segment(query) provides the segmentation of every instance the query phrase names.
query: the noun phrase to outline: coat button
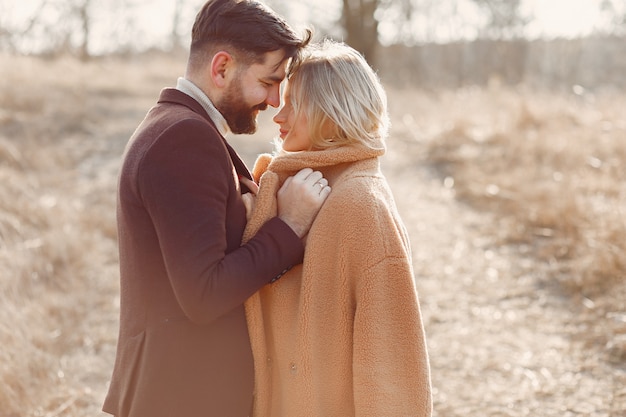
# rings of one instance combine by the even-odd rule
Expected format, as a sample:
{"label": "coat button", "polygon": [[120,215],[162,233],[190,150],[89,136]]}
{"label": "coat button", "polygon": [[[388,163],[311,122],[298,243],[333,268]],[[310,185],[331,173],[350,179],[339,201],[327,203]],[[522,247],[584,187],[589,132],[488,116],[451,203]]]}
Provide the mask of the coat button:
{"label": "coat button", "polygon": [[292,374],[296,374],[297,372],[297,367],[295,363],[291,363],[290,366],[290,371]]}

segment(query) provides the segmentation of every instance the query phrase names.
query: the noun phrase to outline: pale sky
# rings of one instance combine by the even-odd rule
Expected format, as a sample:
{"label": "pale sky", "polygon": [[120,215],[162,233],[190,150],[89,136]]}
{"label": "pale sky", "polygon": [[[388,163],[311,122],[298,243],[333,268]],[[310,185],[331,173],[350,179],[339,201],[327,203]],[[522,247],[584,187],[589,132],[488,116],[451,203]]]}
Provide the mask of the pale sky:
{"label": "pale sky", "polygon": [[586,35],[590,33],[596,25],[600,24],[600,15],[599,6],[600,0],[525,0],[525,7],[529,10],[536,16],[535,20],[529,24],[529,30],[532,35],[542,33],[548,36],[569,36],[581,34]]}
{"label": "pale sky", "polygon": [[[98,21],[93,24],[91,47],[95,53],[108,49],[105,43],[111,39],[121,39],[124,33],[132,33],[132,39],[139,48],[158,44],[167,40],[171,31],[174,0],[156,0],[146,1],[144,6],[136,6],[136,12],[131,16],[110,13],[112,6],[117,0],[109,0],[105,2],[94,2]],[[541,36],[554,37],[570,37],[589,34],[594,28],[602,25],[599,5],[602,0],[524,0],[524,12],[536,17],[527,27],[527,34],[533,38]],[[312,21],[315,26],[336,20],[340,12],[341,0],[295,1],[267,0],[268,4],[275,5],[277,12],[287,16],[288,21],[297,27]],[[42,0],[0,0],[0,25],[7,26],[7,20],[23,21],[33,15],[42,4]],[[474,4],[468,1],[454,2],[457,15],[454,19],[461,24],[477,20]],[[444,39],[459,33],[454,31],[455,23],[448,23],[448,33],[445,25],[437,30],[443,29],[441,36],[433,34],[432,19],[423,25],[416,25],[423,29],[430,39],[434,37]],[[188,31],[192,23],[196,10],[206,0],[189,0],[188,4],[195,6],[187,9],[181,20],[181,25]],[[383,43],[386,30],[397,31],[394,21],[380,26]],[[56,22],[54,7],[47,7],[48,21]],[[187,32],[182,36],[186,40],[188,36]]]}

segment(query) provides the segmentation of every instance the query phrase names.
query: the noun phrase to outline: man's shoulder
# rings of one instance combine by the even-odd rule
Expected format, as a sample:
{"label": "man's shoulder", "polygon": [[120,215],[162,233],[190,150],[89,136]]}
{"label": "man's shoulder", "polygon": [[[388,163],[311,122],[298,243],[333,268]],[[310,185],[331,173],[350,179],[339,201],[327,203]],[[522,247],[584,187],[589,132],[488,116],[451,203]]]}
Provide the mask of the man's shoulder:
{"label": "man's shoulder", "polygon": [[[206,148],[210,148],[212,152],[226,153],[223,139],[214,124],[208,119],[190,107],[176,101],[168,100],[160,100],[155,106],[151,108],[132,136],[127,146],[127,154],[133,154],[142,158],[148,153],[173,153],[182,154],[187,148],[191,152],[200,152]],[[180,95],[186,96],[181,91]]]}
{"label": "man's shoulder", "polygon": [[156,105],[150,109],[142,122],[134,133],[134,138],[141,138],[150,142],[170,136],[200,136],[206,138],[212,138],[221,142],[221,135],[215,125],[200,106],[194,99],[175,89],[169,89],[163,91]]}
{"label": "man's shoulder", "polygon": [[145,120],[150,123],[161,123],[165,125],[172,125],[180,123],[189,123],[197,127],[202,128],[210,127],[217,132],[214,124],[199,103],[191,97],[178,90],[169,88],[162,90],[157,103],[149,112]]}
{"label": "man's shoulder", "polygon": [[148,113],[146,118],[140,127],[140,131],[152,131],[156,130],[165,133],[170,130],[177,131],[196,131],[200,132],[204,135],[219,137],[221,136],[213,123],[208,119],[187,107],[172,103],[160,103]]}
{"label": "man's shoulder", "polygon": [[158,100],[158,104],[161,105],[172,106],[177,108],[181,111],[186,108],[187,110],[197,114],[209,120],[210,120],[200,103],[192,97],[178,89],[174,88],[164,88],[160,93]]}

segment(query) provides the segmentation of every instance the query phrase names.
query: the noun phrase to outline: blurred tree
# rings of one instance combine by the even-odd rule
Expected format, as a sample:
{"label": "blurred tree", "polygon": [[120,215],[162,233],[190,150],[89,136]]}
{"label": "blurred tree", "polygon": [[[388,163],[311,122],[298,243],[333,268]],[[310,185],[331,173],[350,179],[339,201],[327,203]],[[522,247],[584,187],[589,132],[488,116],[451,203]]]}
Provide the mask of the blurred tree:
{"label": "blurred tree", "polygon": [[79,56],[82,60],[86,60],[90,58],[90,53],[89,46],[91,27],[92,26],[90,8],[91,8],[92,0],[79,0],[73,7],[73,14],[77,17],[80,32],[81,30],[81,38],[78,50]]}
{"label": "blurred tree", "polygon": [[176,0],[175,2],[172,23],[171,40],[171,44],[172,50],[180,50],[183,46],[183,45],[179,28],[180,27],[182,10],[184,6],[185,0]]}
{"label": "blurred tree", "polygon": [[503,80],[509,80],[515,82],[519,82],[523,79],[525,63],[527,59],[527,43],[511,41],[522,39],[524,35],[524,29],[528,22],[527,18],[522,15],[521,10],[522,0],[473,0],[487,16],[486,24],[480,34],[480,38],[496,42],[491,43],[491,48],[498,58],[493,63],[483,62],[482,66],[478,67],[480,72],[487,74],[490,83],[499,83]]}
{"label": "blurred tree", "polygon": [[170,36],[171,50],[175,52],[180,52],[184,50],[188,47],[187,38],[182,35],[186,35],[190,34],[192,25],[195,20],[195,16],[202,6],[205,0],[175,0],[174,9],[172,19],[172,27]]}
{"label": "blurred tree", "polygon": [[[11,0],[0,0],[0,48],[11,52],[43,54],[52,56],[66,53],[75,55],[82,59],[88,59],[95,53],[119,52],[127,49],[131,50],[145,38],[140,36],[135,24],[138,19],[145,18],[138,13],[139,7],[147,4],[150,0],[109,0],[105,2],[90,0],[50,0],[28,1],[18,4]],[[103,45],[107,46],[103,52]]]}
{"label": "blurred tree", "polygon": [[[450,40],[461,39],[471,33],[487,38],[496,39],[507,39],[523,37],[525,27],[530,20],[522,13],[523,0],[468,0],[464,1],[450,0],[343,0],[343,10],[341,24],[344,30],[346,42],[360,51],[369,58],[377,46],[381,37],[381,24],[384,28],[385,35],[393,31],[390,37],[394,42],[413,43],[419,35],[421,41],[441,41],[442,36]],[[604,0],[611,2],[624,0]]]}
{"label": "blurred tree", "polygon": [[600,9],[606,18],[607,22],[608,31],[620,35],[626,34],[626,1],[622,0],[601,0]]}
{"label": "blurred tree", "polygon": [[[3,46],[13,52],[34,52],[54,55],[63,52],[76,52],[83,59],[87,59],[89,55],[89,43],[91,27],[90,11],[92,0],[42,0],[36,4],[22,7],[22,22],[10,21],[2,21]],[[7,13],[21,8],[16,5],[11,8],[7,8]]]}
{"label": "blurred tree", "polygon": [[488,22],[484,30],[485,37],[494,39],[502,39],[521,38],[524,34],[524,28],[528,23],[528,18],[524,17],[521,12],[521,6],[524,0],[472,0],[488,15]]}
{"label": "blurred tree", "polygon": [[[523,37],[524,29],[529,20],[520,13],[523,0],[468,0],[464,2],[449,0],[445,1],[423,0],[342,0],[343,7],[341,21],[346,42],[362,53],[371,63],[375,63],[375,50],[379,45],[381,37],[381,27],[385,28],[383,33],[394,42],[414,43],[419,35],[422,41],[430,41],[441,42],[443,37],[447,40],[459,40],[473,33],[477,36],[495,39],[507,39]],[[473,7],[482,18],[477,17],[457,16]]]}
{"label": "blurred tree", "polygon": [[374,16],[381,0],[343,0],[342,24],[345,31],[345,42],[363,54],[366,59],[372,64],[375,62],[375,50],[378,45],[378,22]]}
{"label": "blurred tree", "polygon": [[[12,8],[11,6],[15,7],[14,3],[7,5],[4,1],[0,5],[0,50],[7,50],[12,53],[18,52],[20,48],[18,47],[19,40],[25,38],[28,34],[32,32],[39,22],[39,14],[35,13],[26,17],[21,25],[10,19]],[[45,8],[48,0],[42,0],[37,7],[37,9]]]}

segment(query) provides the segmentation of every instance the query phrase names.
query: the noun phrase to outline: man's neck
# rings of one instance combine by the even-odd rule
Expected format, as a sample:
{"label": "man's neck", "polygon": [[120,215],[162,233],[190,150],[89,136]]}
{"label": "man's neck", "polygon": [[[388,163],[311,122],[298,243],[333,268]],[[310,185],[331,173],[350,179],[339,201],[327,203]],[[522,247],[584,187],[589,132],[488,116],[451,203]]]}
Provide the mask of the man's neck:
{"label": "man's neck", "polygon": [[180,77],[177,82],[176,89],[188,95],[197,101],[207,113],[218,129],[220,133],[224,136],[230,131],[227,121],[217,109],[206,93],[197,85],[192,81],[186,78]]}

